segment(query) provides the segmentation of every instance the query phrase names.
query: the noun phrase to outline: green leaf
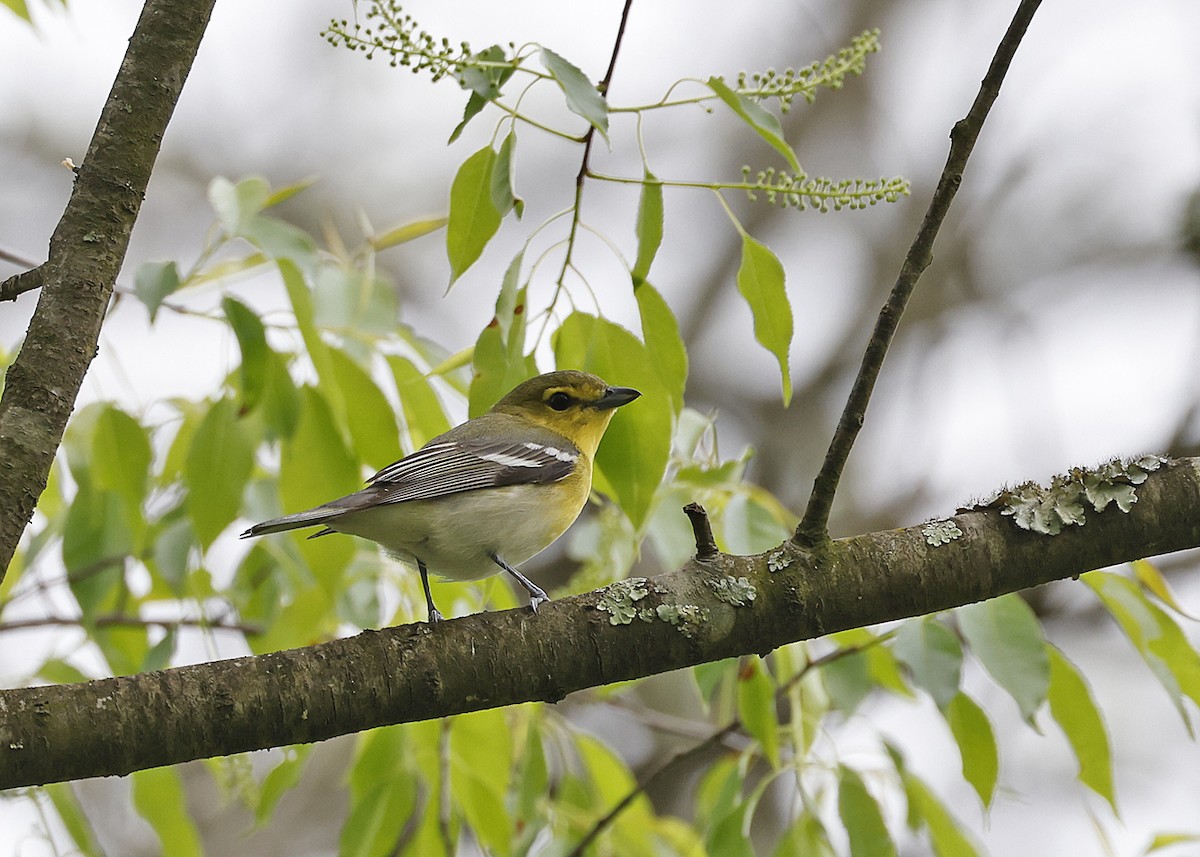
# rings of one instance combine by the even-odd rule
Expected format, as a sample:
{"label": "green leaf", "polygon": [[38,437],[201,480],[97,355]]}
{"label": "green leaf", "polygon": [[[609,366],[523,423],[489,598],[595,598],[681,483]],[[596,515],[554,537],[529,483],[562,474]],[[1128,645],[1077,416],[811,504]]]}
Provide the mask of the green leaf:
{"label": "green leaf", "polygon": [[103,857],[104,851],[97,839],[93,828],[70,783],[54,783],[42,787],[77,850],[86,857]]}
{"label": "green leaf", "polygon": [[1142,590],[1136,583],[1116,574],[1097,571],[1085,574],[1081,578],[1097,595],[1171,697],[1186,727],[1191,731],[1191,722],[1181,700],[1184,695],[1200,706],[1200,657],[1183,632],[1166,612],[1148,600]]}
{"label": "green leaf", "polygon": [[743,232],[742,241],[742,258],[737,277],[738,289],[748,303],[753,317],[755,335],[758,342],[775,355],[779,363],[782,379],[783,402],[786,406],[790,401],[792,393],[789,363],[789,350],[793,332],[792,310],[786,293],[784,268],[772,250]]}
{"label": "green leaf", "polygon": [[254,443],[238,418],[236,404],[230,399],[222,399],[212,405],[193,435],[185,466],[185,479],[188,490],[187,507],[197,540],[205,549],[237,517],[241,508],[243,491],[253,465]]}
{"label": "green leaf", "polygon": [[911,813],[922,820],[929,833],[934,853],[939,857],[979,857],[980,852],[942,802],[922,780],[915,775],[905,771],[902,777]]}
{"label": "green leaf", "polygon": [[835,857],[836,853],[833,849],[824,826],[816,815],[805,811],[783,834],[772,853],[772,857]]}
{"label": "green leaf", "polygon": [[131,523],[136,522],[136,527],[140,532],[142,520],[140,509],[145,496],[152,453],[146,430],[132,417],[114,406],[104,405],[94,424],[92,443],[92,473],[98,489],[115,492],[124,501]]}
{"label": "green leaf", "polygon": [[456,716],[450,723],[450,783],[452,800],[462,811],[481,844],[491,852],[503,855],[511,854],[513,835],[513,819],[504,807],[511,770],[512,746],[505,713],[495,709]]}
{"label": "green leaf", "polygon": [[472,55],[468,63],[464,64],[463,70],[455,75],[462,87],[472,91],[464,111],[464,117],[449,137],[448,144],[452,143],[459,137],[466,126],[487,104],[499,97],[502,87],[516,70],[513,65],[498,66],[489,64],[510,62],[503,49],[497,44]]}
{"label": "green leaf", "polygon": [[131,775],[133,805],[137,811],[152,827],[160,840],[164,857],[203,857],[203,848],[199,833],[188,811],[183,787],[177,768],[163,767],[135,772]]}
{"label": "green leaf", "polygon": [[595,460],[598,484],[607,486],[636,529],[640,528],[645,520],[667,465],[673,428],[671,402],[647,348],[627,330],[605,319],[577,312],[566,319],[553,337],[557,367],[582,369],[597,374],[611,384],[637,388],[644,394],[639,400],[619,410],[613,417]]}
{"label": "green leaf", "polygon": [[[259,654],[307,646],[327,639],[338,625],[333,602],[323,587],[313,584],[295,594],[278,612],[275,619],[263,633],[246,637],[246,641],[253,654]],[[307,545],[335,541],[332,537],[301,543]]]}
{"label": "green leaf", "polygon": [[242,359],[238,370],[242,403],[241,410],[245,413],[253,410],[262,398],[270,376],[269,359],[272,352],[267,343],[264,326],[256,314],[242,303],[227,295],[222,301],[223,311],[237,339]]}
{"label": "green leaf", "polygon": [[173,261],[166,262],[150,262],[140,265],[135,275],[134,290],[135,295],[148,309],[151,323],[155,321],[157,312],[163,301],[177,290],[181,284],[177,264]]}
{"label": "green leaf", "polygon": [[217,216],[218,220],[227,233],[234,235],[240,234],[241,228],[264,208],[270,196],[269,184],[261,177],[253,176],[242,180],[235,184],[223,177],[217,177],[210,182],[208,189],[208,199]]}
{"label": "green leaf", "polygon": [[7,8],[17,16],[28,23],[33,23],[25,0],[0,0],[0,4]]}
{"label": "green leaf", "polygon": [[339,857],[387,857],[396,853],[396,847],[413,812],[417,797],[414,783],[407,779],[395,779],[386,781],[351,804],[350,812],[342,829],[339,844]]}
{"label": "green leaf", "polygon": [[348,777],[350,788],[350,811],[341,833],[339,857],[382,857],[396,853],[396,846],[413,813],[416,801],[416,784],[405,766],[406,737],[404,727],[389,727],[369,731],[360,736],[356,745],[355,759]]}
{"label": "green leaf", "polygon": [[1142,559],[1132,561],[1130,565],[1139,583],[1175,612],[1189,619],[1198,620],[1198,617],[1187,611],[1178,600],[1162,573],[1150,561]]}
{"label": "green leaf", "polygon": [[851,714],[876,686],[870,675],[868,662],[862,650],[841,656],[823,665],[820,670],[823,684],[835,707],[846,715]]}
{"label": "green leaf", "polygon": [[83,683],[92,679],[76,667],[68,662],[59,658],[50,658],[38,668],[37,676],[53,684],[60,684]]}
{"label": "green leaf", "polygon": [[1023,717],[1030,722],[1047,695],[1050,679],[1050,668],[1041,627],[1031,608],[1014,593],[960,608],[955,611],[962,632],[971,650],[989,673],[1016,701]]}
{"label": "green leaf", "polygon": [[264,209],[281,201],[298,190],[285,189],[274,195],[265,179],[258,177],[250,177],[233,184],[223,178],[214,179],[209,186],[209,199],[223,228],[231,236],[243,238],[260,249],[267,255],[276,259],[288,259],[308,270],[315,260],[316,247],[311,237],[301,229],[283,220],[259,213]]}
{"label": "green leaf", "polygon": [[404,357],[389,355],[386,360],[392,371],[406,426],[413,448],[419,448],[451,427],[439,397],[429,380],[411,361]]}
{"label": "green leaf", "polygon": [[1054,646],[1047,644],[1051,671],[1049,698],[1051,715],[1063,730],[1079,763],[1078,778],[1082,783],[1107,800],[1116,814],[1116,808],[1110,740],[1101,715],[1086,681],[1073,664]]}
{"label": "green leaf", "polygon": [[299,330],[309,357],[335,406],[335,412],[344,413],[344,404],[336,383],[328,346],[322,338],[316,324],[313,294],[301,270],[291,261],[284,259],[276,262],[284,282]]}
{"label": "green leaf", "polygon": [[343,351],[331,347],[329,354],[336,379],[346,401],[353,404],[347,410],[346,417],[355,454],[378,471],[400,457],[397,425],[392,407],[378,386],[365,369]]}
{"label": "green leaf", "polygon": [[525,307],[526,290],[519,285],[523,254],[522,250],[510,263],[503,277],[493,319],[477,338],[472,357],[474,370],[469,391],[469,415],[474,418],[488,410],[514,386],[538,373],[533,357],[524,353],[526,324]]}
{"label": "green leaf", "polygon": [[786,141],[778,118],[753,100],[732,90],[720,77],[710,77],[707,84],[720,99],[724,102],[748,125],[785,158],[792,172],[800,176],[803,172],[793,149]]}
{"label": "green leaf", "polygon": [[[294,436],[282,445],[279,478],[279,491],[284,510],[297,511],[316,506],[361,487],[361,477],[357,463],[345,447],[334,421],[330,405],[316,388],[306,387],[302,389],[303,411]],[[298,547],[308,566],[317,576],[328,593],[335,593],[339,588],[342,572],[348,564],[355,550],[354,540],[346,536],[335,535],[325,538],[301,540]]]}
{"label": "green leaf", "polygon": [[888,831],[878,804],[855,771],[843,765],[838,766],[838,812],[849,838],[851,857],[896,857],[896,847]]}
{"label": "green leaf", "polygon": [[442,228],[447,225],[448,217],[435,217],[404,223],[371,237],[369,242],[372,249],[379,251],[411,241]]}
{"label": "green leaf", "polygon": [[510,131],[503,141],[497,154],[492,176],[491,188],[493,204],[502,217],[515,208],[518,219],[523,215],[525,201],[516,195],[513,174],[513,166],[512,162],[516,141],[515,131]]}
{"label": "green leaf", "polygon": [[270,192],[262,204],[262,210],[278,205],[304,191],[319,181],[319,176],[311,176]]}
{"label": "green leaf", "polygon": [[904,622],[896,632],[894,651],[897,658],[908,667],[916,684],[928,691],[936,704],[940,707],[946,706],[958,695],[962,664],[962,649],[957,637],[943,624],[932,617],[927,617]]}
{"label": "green leaf", "polygon": [[122,591],[124,559],[133,551],[132,537],[123,506],[117,496],[109,492],[98,492],[89,485],[81,484],[69,509],[63,531],[62,554],[65,567],[70,574],[70,587],[86,619],[115,606],[116,593]]}
{"label": "green leaf", "polygon": [[985,712],[966,693],[958,692],[941,710],[959,747],[963,777],[974,788],[985,808],[989,807],[994,799],[999,770],[998,750],[992,726]]}
{"label": "green leaf", "polygon": [[1184,833],[1173,833],[1169,832],[1156,834],[1143,852],[1143,855],[1148,855],[1156,851],[1171,847],[1178,844],[1200,842],[1200,834]]}
{"label": "green leaf", "polygon": [[778,768],[780,760],[779,725],[775,702],[775,683],[757,658],[748,658],[738,672],[737,696],[739,716],[748,733],[759,742],[764,754],[774,768]]}
{"label": "green leaf", "polygon": [[652,363],[656,369],[664,389],[670,397],[672,408],[677,416],[682,410],[684,393],[688,371],[688,357],[675,316],[665,301],[649,282],[643,281],[639,284],[635,284],[634,293],[638,306],[643,337]]}
{"label": "green leaf", "polygon": [[493,177],[497,156],[489,144],[469,157],[461,166],[452,184],[446,240],[447,252],[451,270],[451,286],[479,257],[500,226],[502,214],[495,206],[492,189]]}
{"label": "green leaf", "polygon": [[279,802],[285,794],[298,784],[313,745],[292,746],[284,749],[284,759],[274,766],[263,779],[259,790],[257,806],[255,808],[255,824],[260,827],[269,822]]}
{"label": "green leaf", "polygon": [[635,288],[644,282],[663,239],[664,211],[662,182],[646,168],[637,212],[636,229],[638,248],[636,260],[632,270],[632,278]]}
{"label": "green leaf", "polygon": [[586,119],[607,141],[608,124],[608,105],[596,87],[581,70],[559,55],[546,48],[542,48],[540,54],[542,63],[564,92],[569,110]]}

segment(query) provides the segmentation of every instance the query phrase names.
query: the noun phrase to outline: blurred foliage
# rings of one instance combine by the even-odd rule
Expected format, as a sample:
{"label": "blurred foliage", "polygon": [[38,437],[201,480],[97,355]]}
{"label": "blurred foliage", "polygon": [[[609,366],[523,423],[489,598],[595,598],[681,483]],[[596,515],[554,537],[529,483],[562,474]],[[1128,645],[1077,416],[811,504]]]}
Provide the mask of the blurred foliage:
{"label": "blurred foliage", "polygon": [[[451,283],[477,260],[505,217],[524,209],[512,182],[516,123],[528,120],[500,99],[518,73],[561,88],[568,112],[604,135],[612,108],[576,66],[540,45],[475,52],[424,35],[396,6],[372,4],[383,31],[331,25],[331,40],[457,81],[470,93],[463,123],[495,104],[508,134],[465,159],[450,189],[449,216],[401,224],[367,237],[356,249],[328,248],[271,210],[308,184],[273,190],[263,179],[214,180],[208,193],[217,222],[196,264],[147,263],[137,273],[133,292],[154,320],[165,312],[200,315],[228,329],[241,357],[213,393],[199,400],[172,399],[138,414],[105,401],[76,413],[31,528],[0,592],[0,631],[8,609],[54,594],[83,632],[69,651],[56,651],[29,679],[62,682],[162,668],[172,662],[181,632],[235,636],[256,654],[419,619],[424,611],[418,578],[387,561],[373,545],[344,537],[310,541],[286,533],[235,549],[231,537],[245,519],[264,519],[356,489],[364,477],[448,428],[453,413],[477,414],[539,367],[538,354],[643,390],[642,402],[617,414],[597,459],[595,504],[570,537],[576,571],[563,591],[582,591],[625,577],[636,562],[642,574],[678,568],[693,552],[691,530],[678,508],[694,500],[708,508],[720,548],[742,554],[767,551],[788,537],[796,519],[774,496],[743,480],[752,449],[722,455],[715,418],[684,406],[688,356],[674,314],[647,278],[663,235],[663,191],[686,183],[660,181],[645,163],[636,223],[628,298],[641,327],[633,331],[581,306],[587,278],[568,279],[578,206],[552,300],[534,314],[526,304],[535,269],[525,258],[541,224],[501,278],[493,318],[467,352],[452,355],[406,323],[395,288],[373,264],[376,252],[445,227]],[[937,711],[960,752],[963,777],[986,813],[999,794],[1000,750],[988,711],[963,689],[964,662],[976,659],[1037,731],[1052,719],[1079,763],[1078,780],[1116,812],[1112,745],[1084,676],[1045,636],[1025,601],[1009,596],[951,612],[788,646],[767,655],[698,666],[689,672],[691,748],[677,757],[633,768],[625,747],[608,745],[553,706],[527,705],[363,732],[347,769],[339,854],[348,855],[452,855],[470,843],[494,855],[567,854],[586,837],[596,855],[892,855],[915,835],[941,856],[980,854],[976,840],[868,717],[872,701],[885,695]],[[705,184],[706,189],[799,194],[821,210],[897,198],[906,185],[810,185],[767,103],[811,98],[816,85],[836,89],[878,45],[870,32],[830,59],[799,72],[708,79],[701,96],[664,100],[641,110],[714,100],[722,103],[787,161],[788,173],[760,173],[757,183]],[[1187,698],[1200,705],[1200,658],[1178,623],[1187,616],[1152,563],[1140,562],[1130,577],[1106,570],[1083,577],[1193,727]],[[744,248],[736,285],[752,312],[755,338],[778,359],[786,403],[792,323],[781,263],[734,220]],[[202,836],[176,769],[133,774],[132,805],[160,838],[164,854],[202,854]],[[252,774],[237,758],[216,763],[258,825],[269,825],[281,800],[305,778],[310,747],[277,752],[269,770]],[[67,785],[30,793],[53,808],[79,852],[101,854],[81,804]],[[287,298],[287,312],[260,313],[235,286],[249,275],[267,273]],[[457,613],[516,604],[505,587],[453,586]],[[640,682],[586,694],[598,706],[638,713]],[[838,732],[850,719],[869,730],[873,753],[842,754]],[[649,787],[672,776],[684,813],[661,811],[649,798]],[[223,290],[219,311],[196,313],[188,300],[215,284]],[[679,776],[681,758],[693,762],[691,778]],[[647,715],[647,728],[671,730]],[[536,54],[545,71],[525,65]]]}

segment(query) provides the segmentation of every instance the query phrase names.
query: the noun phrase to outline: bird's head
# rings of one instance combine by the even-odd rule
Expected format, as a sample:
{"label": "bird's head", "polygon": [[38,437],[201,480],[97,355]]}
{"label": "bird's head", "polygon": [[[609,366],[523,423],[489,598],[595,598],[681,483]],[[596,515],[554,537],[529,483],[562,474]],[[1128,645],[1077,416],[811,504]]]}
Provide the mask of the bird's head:
{"label": "bird's head", "polygon": [[631,402],[642,394],[633,388],[611,386],[596,375],[576,370],[564,370],[539,375],[520,384],[500,400],[491,410],[527,418],[568,438],[590,457],[594,454],[616,408]]}

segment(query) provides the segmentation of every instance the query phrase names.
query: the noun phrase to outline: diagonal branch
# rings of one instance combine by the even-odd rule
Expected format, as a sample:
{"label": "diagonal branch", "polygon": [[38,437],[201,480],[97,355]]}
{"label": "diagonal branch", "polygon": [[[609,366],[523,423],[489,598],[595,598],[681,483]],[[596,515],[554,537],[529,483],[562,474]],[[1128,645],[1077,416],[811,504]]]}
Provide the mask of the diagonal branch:
{"label": "diagonal branch", "polygon": [[96,352],[100,329],[165,131],[206,28],[215,0],[147,0],[101,115],[69,201],[51,240],[46,263],[6,282],[2,290],[14,297],[27,287],[41,286],[38,303],[19,354],[8,370],[0,403],[0,560],[1,582],[41,492],[88,366]]}
{"label": "diagonal branch", "polygon": [[907,254],[894,287],[880,314],[820,471],[817,476],[803,517],[793,537],[799,545],[814,546],[828,539],[828,521],[838,483],[856,438],[863,425],[865,414],[875,383],[905,307],[921,275],[933,260],[932,246],[962,179],[964,169],[987,116],[998,95],[1007,70],[1041,0],[1022,0],[996,52],[968,114],[954,126],[950,135],[951,143],[947,161],[921,226]]}
{"label": "diagonal branch", "polygon": [[842,630],[943,610],[1134,559],[1200,546],[1200,524],[1194,514],[1195,497],[1200,496],[1200,458],[1162,466],[1137,487],[1137,501],[1126,514],[1113,505],[1052,537],[1023,530],[993,508],[964,512],[941,524],[947,539],[931,539],[922,525],[834,541],[820,562],[791,541],[765,554],[745,558],[722,554],[650,580],[631,578],[601,590],[549,603],[535,614],[527,609],[478,614],[433,625],[418,624],[372,631],[306,648],[70,685],[0,690],[0,789],[109,775],[207,757],[320,740],[365,729],[538,700],[555,702],[571,692],[745,654],[768,652],[781,645]]}

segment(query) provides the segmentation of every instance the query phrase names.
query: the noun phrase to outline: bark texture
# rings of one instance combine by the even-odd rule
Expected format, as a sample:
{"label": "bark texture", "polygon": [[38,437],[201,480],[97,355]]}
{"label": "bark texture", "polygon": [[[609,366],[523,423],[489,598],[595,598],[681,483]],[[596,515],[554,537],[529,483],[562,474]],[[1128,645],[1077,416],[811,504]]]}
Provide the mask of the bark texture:
{"label": "bark texture", "polygon": [[829,542],[817,553],[789,544],[748,558],[719,554],[650,580],[635,579],[545,605],[535,615],[528,608],[474,615],[432,626],[421,624],[371,631],[307,648],[79,684],[0,691],[0,788],[110,775],[207,757],[319,740],[379,726],[427,719],[528,701],[556,701],[573,691],[750,653],[764,654],[781,645],[855,627],[938,611],[1134,559],[1200,546],[1200,459],[1184,459],[1152,473],[1137,489],[1137,501],[1127,514],[1112,506],[1053,537],[1025,531],[994,509],[964,512],[951,518],[962,535],[945,544],[930,545],[923,525]]}
{"label": "bark texture", "polygon": [[104,108],[66,208],[50,242],[48,260],[33,272],[26,272],[0,286],[0,293],[19,294],[21,277],[42,287],[21,351],[7,372],[0,408],[0,576],[1,581],[42,491],[84,376],[96,352],[100,329],[164,134],[207,25],[215,0],[147,0]]}

